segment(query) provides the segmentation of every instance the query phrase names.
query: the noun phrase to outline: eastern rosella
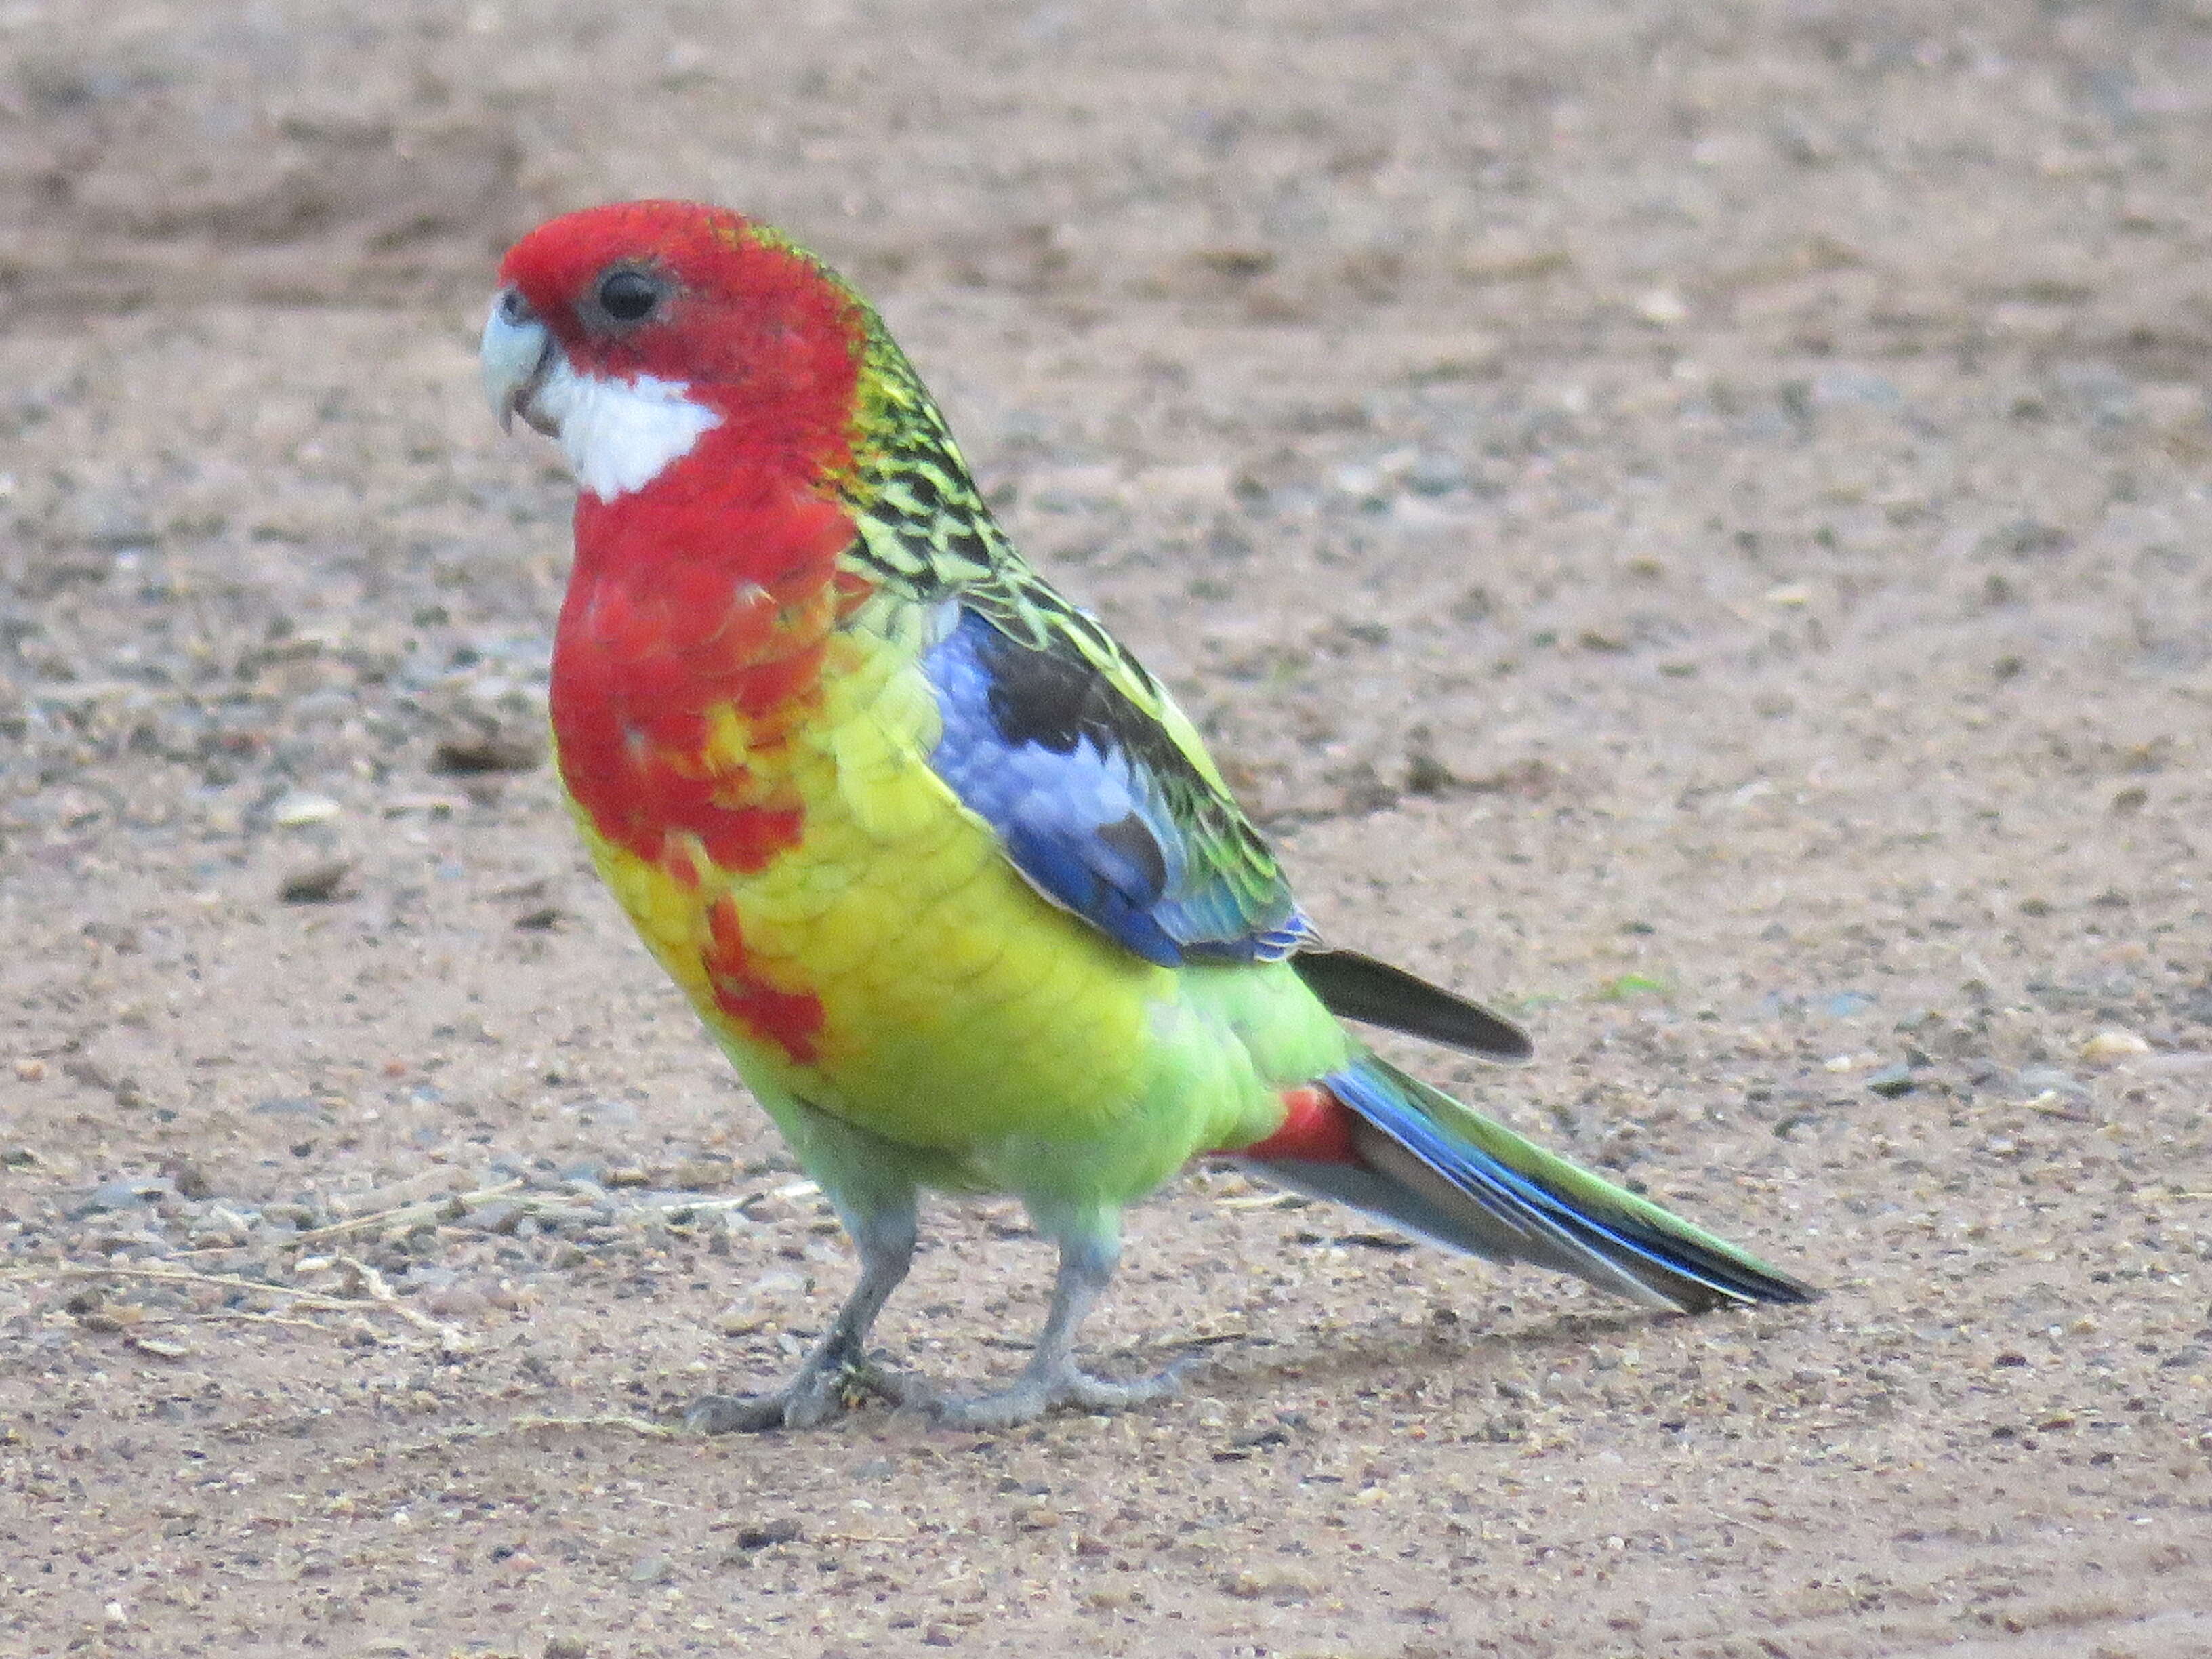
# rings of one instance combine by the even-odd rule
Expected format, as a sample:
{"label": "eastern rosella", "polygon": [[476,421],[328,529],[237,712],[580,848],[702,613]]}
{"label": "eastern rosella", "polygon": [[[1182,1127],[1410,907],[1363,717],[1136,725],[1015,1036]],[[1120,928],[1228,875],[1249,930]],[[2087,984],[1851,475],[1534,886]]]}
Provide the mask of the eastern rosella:
{"label": "eastern rosella", "polygon": [[690,1419],[710,1431],[817,1422],[864,1376],[870,1325],[910,1266],[919,1188],[1013,1193],[1060,1251],[1050,1311],[1026,1370],[1003,1392],[933,1405],[953,1421],[1010,1425],[1060,1404],[1109,1408],[1169,1393],[1174,1376],[1107,1382],[1077,1368],[1075,1334],[1116,1266],[1122,1209],[1203,1154],[1238,1158],[1276,1183],[1352,1205],[1418,1236],[1497,1261],[1540,1263],[1656,1310],[1806,1299],[1809,1290],[1717,1238],[1537,1147],[1376,1056],[1338,1022],[1342,1015],[1498,1058],[1525,1057],[1528,1040],[1507,1021],[1375,960],[1323,945],[1183,713],[1130,653],[1023,562],[992,518],[940,414],[874,311],[829,269],[775,231],[714,207],[654,200],[571,213],[535,230],[508,252],[481,349],[491,404],[559,440],[578,481],[574,559],[556,641],[550,708],[560,771],[588,849],[616,896],[840,1214],[861,1260],[858,1287],[789,1384],[763,1398],[708,1395]]}

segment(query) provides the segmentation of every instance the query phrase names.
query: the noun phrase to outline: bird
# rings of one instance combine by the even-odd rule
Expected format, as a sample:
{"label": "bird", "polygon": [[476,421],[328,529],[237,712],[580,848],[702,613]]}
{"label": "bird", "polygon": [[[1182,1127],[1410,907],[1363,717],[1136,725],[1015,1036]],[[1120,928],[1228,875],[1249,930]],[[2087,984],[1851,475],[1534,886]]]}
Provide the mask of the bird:
{"label": "bird", "polygon": [[[703,1433],[812,1426],[878,1392],[954,1425],[1003,1429],[1058,1408],[1112,1411],[1174,1394],[1183,1368],[1117,1382],[1081,1368],[1077,1334],[1117,1267],[1124,1210],[1200,1158],[1232,1159],[1277,1186],[1350,1206],[1416,1237],[1498,1262],[1536,1263],[1654,1310],[1809,1300],[1814,1291],[1712,1234],[1544,1150],[1383,1059],[1345,1022],[1378,1026],[1502,1062],[1528,1058],[1530,1041],[1510,1020],[1377,959],[1324,942],[1189,719],[1138,659],[1023,559],[995,520],[939,408],[874,308],[784,233],[717,205],[647,199],[590,208],[548,220],[506,253],[480,345],[481,380],[494,412],[557,440],[576,482],[573,562],[555,634],[549,703],[556,765],[574,823],[603,880],[841,1219],[859,1258],[855,1286],[792,1378],[767,1395],[707,1394],[685,1415]],[[1025,1366],[1001,1389],[949,1395],[870,1358],[872,1326],[913,1261],[922,1193],[1013,1194],[1059,1255],[1048,1309]]]}

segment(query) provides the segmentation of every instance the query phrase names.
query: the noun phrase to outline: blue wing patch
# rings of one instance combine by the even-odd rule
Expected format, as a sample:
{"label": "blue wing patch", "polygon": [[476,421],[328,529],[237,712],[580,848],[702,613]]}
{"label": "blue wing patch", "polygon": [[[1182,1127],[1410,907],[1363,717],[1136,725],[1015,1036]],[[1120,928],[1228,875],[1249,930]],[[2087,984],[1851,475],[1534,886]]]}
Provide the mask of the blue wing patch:
{"label": "blue wing patch", "polygon": [[1166,967],[1192,957],[1276,961],[1316,939],[1273,865],[1237,813],[1175,744],[1169,733],[1069,643],[1054,635],[1041,649],[1013,640],[977,613],[963,609],[951,629],[923,657],[922,669],[936,694],[944,727],[929,763],[967,805],[993,827],[1011,860],[1045,897],[1084,918],[1133,953]]}

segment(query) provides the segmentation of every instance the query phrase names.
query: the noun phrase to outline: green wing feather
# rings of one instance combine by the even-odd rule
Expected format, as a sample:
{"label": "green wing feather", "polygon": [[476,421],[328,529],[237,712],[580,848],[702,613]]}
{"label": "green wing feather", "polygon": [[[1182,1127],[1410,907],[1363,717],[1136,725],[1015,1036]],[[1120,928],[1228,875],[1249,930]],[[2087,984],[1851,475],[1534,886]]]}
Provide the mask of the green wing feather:
{"label": "green wing feather", "polygon": [[1084,667],[1103,683],[1091,694],[1123,702],[1109,723],[1149,731],[1150,769],[1191,866],[1233,894],[1234,908],[1259,931],[1280,936],[1264,955],[1313,941],[1273,852],[1234,799],[1197,731],[1164,687],[1091,615],[1066,601],[1028,565],[1000,528],[976,487],[942,414],[872,310],[863,309],[868,337],[851,473],[844,495],[860,532],[846,559],[878,590],[854,620],[915,644],[948,600],[981,617],[1016,644]]}

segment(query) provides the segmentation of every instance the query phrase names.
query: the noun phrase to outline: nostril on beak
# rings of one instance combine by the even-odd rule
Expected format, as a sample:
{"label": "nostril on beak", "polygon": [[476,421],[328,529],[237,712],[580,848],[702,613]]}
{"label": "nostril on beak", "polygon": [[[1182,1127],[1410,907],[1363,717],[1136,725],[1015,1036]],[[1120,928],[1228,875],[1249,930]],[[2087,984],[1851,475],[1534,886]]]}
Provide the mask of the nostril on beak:
{"label": "nostril on beak", "polygon": [[545,373],[555,349],[550,331],[517,289],[509,286],[496,294],[479,345],[480,379],[488,402],[504,430],[511,430],[513,417],[519,413],[532,422],[527,402],[534,387]]}

